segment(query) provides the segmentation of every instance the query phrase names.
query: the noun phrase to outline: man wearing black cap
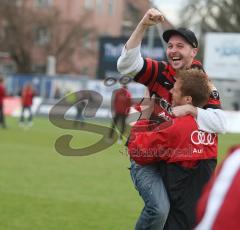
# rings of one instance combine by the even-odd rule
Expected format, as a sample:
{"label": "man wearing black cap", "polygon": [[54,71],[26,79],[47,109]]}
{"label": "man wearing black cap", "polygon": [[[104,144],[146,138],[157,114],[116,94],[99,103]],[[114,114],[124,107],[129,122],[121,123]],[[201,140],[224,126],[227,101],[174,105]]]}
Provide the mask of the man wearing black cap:
{"label": "man wearing black cap", "polygon": [[[156,164],[144,166],[139,165],[135,162],[131,160],[131,173],[132,179],[136,187],[144,201],[145,205],[135,227],[137,229],[163,229],[165,224],[165,229],[192,229],[194,222],[194,218],[192,209],[188,210],[189,206],[184,204],[176,211],[174,208],[175,201],[180,196],[184,195],[189,203],[195,204],[203,186],[208,180],[215,168],[216,164],[216,159],[208,159],[200,162],[193,160],[189,160],[180,164]],[[155,101],[153,111],[149,119],[156,121],[161,122],[160,116],[165,112],[160,105],[162,98],[170,104],[171,98],[170,90],[174,87],[176,71],[183,69],[195,68],[202,69],[201,63],[194,59],[198,51],[198,42],[194,33],[187,29],[181,28],[174,30],[164,31],[163,38],[167,43],[166,55],[169,62],[160,61],[160,62],[147,58],[142,58],[140,51],[141,42],[148,27],[164,21],[164,18],[158,10],[154,9],[150,9],[146,13],[127,42],[118,61],[118,70],[123,75],[133,76],[135,81],[145,85],[149,89],[150,97],[155,96]],[[224,133],[226,126],[226,121],[223,113],[220,109],[219,97],[217,92],[213,91],[207,104],[203,109],[188,105],[184,105],[179,107],[174,107],[172,111],[175,116],[180,116],[188,114],[195,116],[199,129],[208,132]],[[179,194],[179,191],[174,190],[175,186],[183,181],[177,181],[173,175],[182,175],[182,180],[190,171],[196,173],[198,182],[193,190],[189,190],[192,194]],[[169,205],[168,196],[170,201],[171,209],[169,213]],[[165,186],[166,186],[168,194],[166,193]],[[187,199],[189,195],[189,202]]]}
{"label": "man wearing black cap", "polygon": [[164,32],[163,37],[166,42],[170,41],[169,40],[172,36],[173,35],[179,35],[185,38],[188,43],[194,48],[197,48],[198,46],[198,41],[195,35],[191,30],[184,28],[179,28],[177,29],[171,29]]}

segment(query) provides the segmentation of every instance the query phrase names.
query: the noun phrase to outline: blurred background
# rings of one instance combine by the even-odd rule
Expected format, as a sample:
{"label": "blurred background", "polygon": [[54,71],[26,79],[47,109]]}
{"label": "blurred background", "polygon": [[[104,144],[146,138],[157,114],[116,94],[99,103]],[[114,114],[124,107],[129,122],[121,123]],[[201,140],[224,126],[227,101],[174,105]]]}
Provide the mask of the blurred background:
{"label": "blurred background", "polygon": [[[64,157],[57,153],[53,145],[59,136],[70,132],[74,137],[70,145],[76,148],[87,146],[99,139],[98,134],[60,129],[50,123],[48,119],[49,112],[54,105],[67,94],[81,90],[93,90],[103,95],[103,102],[96,115],[98,124],[109,126],[111,122],[111,99],[113,91],[121,86],[117,80],[121,78],[116,68],[116,62],[125,43],[144,14],[149,8],[156,7],[162,12],[166,19],[163,24],[150,28],[142,43],[142,53],[144,57],[149,57],[159,60],[165,59],[165,45],[161,38],[163,30],[179,27],[188,27],[195,32],[200,42],[200,51],[198,57],[203,63],[206,71],[220,93],[223,107],[230,121],[227,135],[220,135],[219,152],[219,161],[221,161],[228,147],[239,142],[240,124],[240,6],[238,0],[65,0],[0,0],[0,75],[3,77],[7,95],[4,100],[4,112],[6,116],[6,129],[0,129],[0,195],[1,209],[0,222],[4,229],[133,229],[134,223],[143,205],[131,183],[128,170],[129,162],[123,145],[114,145],[104,151],[87,157]],[[34,89],[35,95],[32,108],[34,116],[32,127],[19,127],[19,119],[21,112],[21,93],[25,83],[30,83]],[[144,90],[143,86],[131,82],[128,86],[134,98],[142,97]],[[116,84],[109,86],[103,83],[106,78],[116,78]],[[73,106],[68,113],[69,117],[74,117],[77,111]]]}
{"label": "blurred background", "polygon": [[[200,50],[198,58],[204,63],[204,67],[220,93],[224,110],[239,110],[240,93],[239,60],[240,41],[238,33],[240,29],[238,25],[240,14],[236,0],[221,1],[207,0],[196,1],[192,0],[163,1],[103,0],[56,1],[52,0],[0,0],[0,22],[1,26],[0,33],[0,72],[4,77],[7,90],[9,96],[17,96],[26,82],[32,83],[41,101],[37,114],[47,110],[45,104],[54,103],[54,99],[59,99],[68,92],[84,89],[98,90],[103,87],[102,92],[106,91],[105,87],[101,84],[101,80],[109,77],[120,78],[116,68],[116,61],[120,54],[123,46],[145,12],[151,7],[156,7],[165,15],[166,21],[157,27],[152,27],[146,35],[142,47],[143,56],[160,60],[164,59],[164,44],[161,39],[162,32],[167,29],[182,26],[191,28],[198,36],[200,43]],[[141,95],[143,88],[139,85],[133,94],[135,96]],[[6,108],[8,114],[11,108]]]}

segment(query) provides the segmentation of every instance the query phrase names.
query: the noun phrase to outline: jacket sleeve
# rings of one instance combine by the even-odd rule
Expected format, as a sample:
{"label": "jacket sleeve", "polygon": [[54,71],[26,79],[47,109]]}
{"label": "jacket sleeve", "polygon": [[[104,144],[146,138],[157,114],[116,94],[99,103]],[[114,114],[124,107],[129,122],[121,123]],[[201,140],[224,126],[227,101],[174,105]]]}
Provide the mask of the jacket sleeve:
{"label": "jacket sleeve", "polygon": [[220,96],[218,91],[214,85],[210,82],[210,85],[212,89],[208,102],[203,108],[203,109],[198,108],[197,122],[200,129],[207,132],[214,133],[225,133],[227,128],[227,120],[224,111],[221,110],[221,105]]}
{"label": "jacket sleeve", "polygon": [[140,72],[143,67],[144,61],[141,55],[140,50],[140,45],[135,48],[129,50],[128,51],[124,45],[121,55],[118,59],[117,64],[117,68],[119,72],[123,75],[126,75],[134,77],[135,76]]}
{"label": "jacket sleeve", "polygon": [[227,128],[227,119],[224,111],[220,109],[215,109],[209,108],[205,110],[206,109],[197,108],[198,112],[197,119],[197,123],[199,127],[200,130],[211,133],[225,133]]}
{"label": "jacket sleeve", "polygon": [[221,109],[221,105],[220,96],[218,91],[215,87],[215,86],[212,85],[212,89],[209,99],[207,103],[203,108],[206,109],[210,108],[215,109]]}

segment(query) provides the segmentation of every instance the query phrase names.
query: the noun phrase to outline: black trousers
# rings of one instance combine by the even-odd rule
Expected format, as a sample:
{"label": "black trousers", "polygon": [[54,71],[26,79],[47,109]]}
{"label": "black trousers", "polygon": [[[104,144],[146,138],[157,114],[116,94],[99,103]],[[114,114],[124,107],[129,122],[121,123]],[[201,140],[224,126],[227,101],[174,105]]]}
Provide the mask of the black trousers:
{"label": "black trousers", "polygon": [[195,212],[196,214],[196,206],[199,199],[204,186],[209,180],[215,169],[217,163],[217,159],[211,159],[207,160],[201,160],[196,167],[189,169],[176,164],[168,164],[164,163],[163,170],[164,170],[164,174],[163,178],[166,186],[169,197],[170,203],[170,212],[166,223],[164,229],[167,230],[190,230],[194,228],[196,221]]}
{"label": "black trousers", "polygon": [[122,139],[122,137],[125,131],[126,127],[126,122],[127,116],[125,115],[120,114],[116,114],[113,119],[112,124],[112,128],[109,134],[109,138],[113,138],[114,130],[114,129],[116,125],[120,133],[120,139]]}
{"label": "black trousers", "polygon": [[0,126],[1,124],[3,128],[6,128],[5,119],[3,108],[3,105],[0,105]]}
{"label": "black trousers", "polygon": [[24,122],[25,121],[24,112],[26,110],[30,111],[29,112],[29,115],[27,120],[29,121],[27,122],[31,122],[32,120],[33,115],[32,117],[32,115],[31,106],[23,106],[22,109],[20,120],[20,122]]}

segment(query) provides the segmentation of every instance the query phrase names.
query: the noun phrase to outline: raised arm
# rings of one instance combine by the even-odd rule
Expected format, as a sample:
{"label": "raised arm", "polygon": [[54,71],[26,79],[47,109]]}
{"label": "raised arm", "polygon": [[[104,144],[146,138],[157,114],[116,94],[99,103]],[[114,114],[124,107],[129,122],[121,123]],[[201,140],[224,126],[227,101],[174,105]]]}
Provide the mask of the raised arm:
{"label": "raised arm", "polygon": [[134,31],[130,37],[126,44],[126,48],[127,50],[135,48],[139,45],[143,39],[145,33],[148,27],[152,26],[164,21],[164,17],[163,16],[157,9],[153,8],[152,8],[147,11],[142,19],[139,23]]}
{"label": "raised arm", "polygon": [[123,49],[122,53],[118,60],[117,65],[118,71],[123,75],[130,75],[134,76],[142,69],[143,65],[143,60],[141,56],[140,49],[141,43],[143,39],[145,33],[149,26],[155,25],[165,20],[164,19],[164,18],[160,12],[156,9],[153,8],[148,10],[142,19],[139,23],[127,42]]}

